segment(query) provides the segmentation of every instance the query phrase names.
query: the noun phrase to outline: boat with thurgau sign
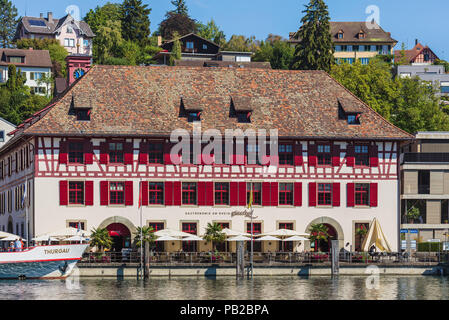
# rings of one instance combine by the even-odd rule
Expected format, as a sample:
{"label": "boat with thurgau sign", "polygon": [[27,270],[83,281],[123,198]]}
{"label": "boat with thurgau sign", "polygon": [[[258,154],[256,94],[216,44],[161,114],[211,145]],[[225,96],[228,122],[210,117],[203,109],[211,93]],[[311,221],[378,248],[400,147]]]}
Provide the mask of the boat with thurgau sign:
{"label": "boat with thurgau sign", "polygon": [[84,252],[89,244],[65,244],[61,245],[38,246],[28,248],[22,251],[8,252],[0,252],[0,279],[39,279],[43,278],[48,279],[59,279],[68,277],[71,273],[77,262],[81,259]]}

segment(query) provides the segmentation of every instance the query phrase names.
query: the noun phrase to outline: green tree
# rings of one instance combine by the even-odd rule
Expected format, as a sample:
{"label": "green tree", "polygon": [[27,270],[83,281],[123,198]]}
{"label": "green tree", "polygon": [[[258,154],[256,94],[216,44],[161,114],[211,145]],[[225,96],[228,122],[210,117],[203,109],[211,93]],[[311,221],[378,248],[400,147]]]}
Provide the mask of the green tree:
{"label": "green tree", "polygon": [[97,63],[104,63],[108,58],[116,56],[119,54],[119,49],[122,45],[124,41],[122,37],[121,29],[121,22],[117,20],[118,21],[106,21],[104,25],[99,26],[96,33],[96,42],[93,47],[94,55],[95,59]]}
{"label": "green tree", "polygon": [[171,11],[174,12],[177,14],[188,15],[188,10],[187,6],[185,2],[185,0],[172,0],[171,2],[174,7],[175,5],[175,10]]}
{"label": "green tree", "polygon": [[232,35],[229,41],[225,44],[224,49],[224,50],[228,51],[247,52],[251,52],[256,53],[259,48],[259,44],[256,40],[254,36],[252,36],[248,38],[242,35]]}
{"label": "green tree", "polygon": [[17,16],[18,16],[17,9],[12,3],[11,1],[7,0],[0,0],[0,41],[3,48],[11,47],[13,38],[15,34],[17,26],[18,21]]}
{"label": "green tree", "polygon": [[226,239],[226,234],[222,232],[222,227],[220,224],[216,223],[208,223],[204,237],[203,237],[205,241],[211,242],[213,247],[213,251],[216,251],[216,245],[225,241]]}
{"label": "green tree", "polygon": [[46,92],[46,96],[48,97],[51,96],[51,88],[53,84],[54,86],[54,80],[51,75],[52,74],[48,74],[44,73],[41,78],[40,78],[36,81],[39,86],[45,85]]}
{"label": "green tree", "polygon": [[292,65],[292,69],[299,70],[323,70],[329,73],[334,60],[333,54],[334,50],[330,30],[330,19],[327,4],[322,0],[311,0],[304,11],[305,15],[301,20],[302,25],[295,36],[300,40],[295,49],[294,59]]}
{"label": "green tree", "polygon": [[443,65],[445,68],[445,72],[448,73],[449,73],[449,62],[448,62],[444,60],[437,59],[434,63],[436,65]]}
{"label": "green tree", "polygon": [[408,62],[405,51],[405,44],[406,43],[402,42],[401,47],[400,53],[397,61],[394,62],[398,65],[407,65],[409,64],[409,60]]}
{"label": "green tree", "polygon": [[226,44],[226,37],[223,31],[220,30],[213,19],[212,19],[205,25],[201,23],[198,23],[197,28],[198,29],[197,34],[202,37],[215,43],[220,46],[222,46]]}
{"label": "green tree", "polygon": [[188,15],[175,13],[176,12],[168,12],[166,15],[164,20],[160,23],[159,30],[160,35],[165,39],[170,40],[174,38],[174,33],[177,32],[181,36],[191,33],[197,33],[197,24],[195,20],[191,19]]}
{"label": "green tree", "polygon": [[94,228],[91,232],[90,246],[92,247],[96,247],[102,252],[106,249],[111,249],[112,247],[113,242],[112,238],[109,234],[108,230],[105,228],[100,228],[96,229]]}
{"label": "green tree", "polygon": [[141,55],[141,50],[139,46],[136,42],[131,41],[127,40],[129,41],[124,41],[119,48],[120,54],[119,56],[123,58],[127,61],[128,61],[128,65],[135,65],[140,61],[138,61]]}
{"label": "green tree", "polygon": [[309,240],[312,242],[318,242],[318,246],[320,241],[328,242],[330,235],[328,234],[329,228],[323,224],[314,224],[310,227],[309,232],[310,233]]}
{"label": "green tree", "polygon": [[[102,6],[98,6],[94,9],[90,9],[86,15],[83,20],[88,23],[90,27],[95,35],[100,27],[106,25],[106,22],[113,21],[122,20],[122,14],[121,5],[117,3],[112,3],[108,2]],[[94,40],[95,42],[95,37]]]}
{"label": "green tree", "polygon": [[293,57],[294,53],[294,49],[285,41],[280,36],[270,35],[269,36],[266,41],[262,41],[260,45],[253,58],[253,61],[265,61],[270,62],[272,69],[279,69],[288,70],[292,62]]}
{"label": "green tree", "polygon": [[142,4],[142,0],[124,0],[122,7],[122,35],[125,40],[130,40],[139,43],[143,45],[148,43],[150,34],[150,25],[149,14],[151,13],[151,9],[146,5]]}
{"label": "green tree", "polygon": [[172,66],[174,66],[176,61],[181,59],[181,45],[178,34],[175,31],[174,36],[174,40],[169,63]]}

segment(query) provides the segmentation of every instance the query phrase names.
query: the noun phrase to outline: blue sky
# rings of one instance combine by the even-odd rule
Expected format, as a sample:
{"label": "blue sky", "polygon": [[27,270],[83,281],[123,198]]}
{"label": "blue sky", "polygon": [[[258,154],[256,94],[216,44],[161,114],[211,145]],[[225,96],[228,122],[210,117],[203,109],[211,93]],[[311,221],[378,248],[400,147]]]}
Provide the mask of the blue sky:
{"label": "blue sky", "polygon": [[[368,6],[374,5],[379,8],[380,24],[384,30],[392,33],[392,37],[399,41],[395,49],[400,49],[403,41],[409,49],[413,47],[415,39],[419,39],[423,45],[429,45],[434,52],[442,59],[449,60],[449,38],[445,24],[449,10],[449,0],[429,0],[425,1],[417,0],[326,0],[330,11],[331,19],[335,21],[365,21],[369,14],[365,13]],[[202,22],[208,22],[212,17],[225,33],[228,38],[233,34],[254,35],[257,39],[264,40],[269,33],[278,34],[286,38],[289,32],[296,31],[299,26],[304,6],[310,0],[186,0],[191,17]],[[105,4],[108,0],[12,0],[21,15],[37,16],[51,10],[56,18],[65,14],[66,8],[71,5],[79,6],[82,18],[91,8]],[[173,9],[170,0],[142,0],[153,9],[150,16],[151,24],[151,32],[155,30],[167,11]]]}

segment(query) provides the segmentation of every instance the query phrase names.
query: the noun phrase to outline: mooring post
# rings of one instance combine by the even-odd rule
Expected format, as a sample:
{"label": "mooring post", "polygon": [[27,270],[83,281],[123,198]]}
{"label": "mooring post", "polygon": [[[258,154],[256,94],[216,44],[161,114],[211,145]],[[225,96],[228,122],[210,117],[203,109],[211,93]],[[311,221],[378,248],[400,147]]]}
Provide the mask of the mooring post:
{"label": "mooring post", "polygon": [[236,243],[237,251],[236,249],[237,254],[236,261],[236,274],[237,278],[244,278],[245,268],[244,263],[245,265],[244,258],[244,242],[242,241],[237,241]]}
{"label": "mooring post", "polygon": [[331,262],[331,269],[332,275],[338,275],[339,271],[339,241],[337,240],[332,240],[331,245],[331,253],[332,257]]}

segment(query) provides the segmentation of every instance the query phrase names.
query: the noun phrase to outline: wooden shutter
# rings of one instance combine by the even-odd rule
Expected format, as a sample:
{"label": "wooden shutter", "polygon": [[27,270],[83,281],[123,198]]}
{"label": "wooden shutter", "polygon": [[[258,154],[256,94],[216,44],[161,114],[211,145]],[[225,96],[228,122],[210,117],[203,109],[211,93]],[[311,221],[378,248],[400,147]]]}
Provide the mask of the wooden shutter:
{"label": "wooden shutter", "polygon": [[340,165],[340,146],[334,144],[332,148],[332,166],[335,167],[339,167]]}
{"label": "wooden shutter", "polygon": [[310,145],[309,143],[308,150],[308,166],[311,167],[316,167],[317,165],[317,145]]}
{"label": "wooden shutter", "polygon": [[197,192],[198,196],[198,206],[205,206],[206,204],[206,187],[205,182],[198,182],[198,188]]}
{"label": "wooden shutter", "polygon": [[66,141],[60,141],[59,154],[59,164],[67,164],[68,162],[68,142]]}
{"label": "wooden shutter", "polygon": [[124,164],[127,165],[132,165],[133,163],[133,143],[131,142],[129,143],[124,143]]}
{"label": "wooden shutter", "polygon": [[309,206],[312,207],[316,207],[317,203],[317,183],[309,183]]}
{"label": "wooden shutter", "polygon": [[378,184],[376,183],[371,183],[370,186],[370,207],[377,207],[378,205]]}
{"label": "wooden shutter", "polygon": [[100,184],[100,205],[103,206],[107,206],[109,203],[109,185],[108,181],[101,181]]}
{"label": "wooden shutter", "polygon": [[126,181],[125,184],[125,205],[128,206],[132,206],[133,204],[133,182],[131,181]]}
{"label": "wooden shutter", "polygon": [[93,202],[94,192],[93,181],[86,181],[85,184],[85,205],[88,206],[93,206]]}
{"label": "wooden shutter", "polygon": [[143,142],[140,142],[139,155],[139,160],[138,158],[139,165],[147,165],[148,163],[148,144],[149,143],[141,141]]}
{"label": "wooden shutter", "polygon": [[332,197],[333,207],[339,207],[340,205],[340,183],[333,183],[332,188]]}
{"label": "wooden shutter", "polygon": [[265,206],[270,206],[271,204],[271,199],[270,201],[271,193],[271,186],[270,182],[263,182],[262,185],[262,205]]}
{"label": "wooden shutter", "polygon": [[355,184],[353,183],[348,183],[347,186],[347,207],[354,207],[355,205]]}
{"label": "wooden shutter", "polygon": [[279,200],[279,196],[278,192],[279,188],[278,182],[272,182],[271,185],[271,206],[278,206]]}
{"label": "wooden shutter", "polygon": [[143,206],[147,206],[149,203],[149,194],[148,185],[149,185],[147,181],[142,181],[141,184],[141,191],[140,189],[141,195],[140,194],[141,200],[141,205]]}
{"label": "wooden shutter", "polygon": [[302,183],[300,182],[295,182],[294,185],[294,206],[298,207],[302,206]]}
{"label": "wooden shutter", "polygon": [[230,182],[230,205],[233,206],[238,206],[238,183],[236,182]]}
{"label": "wooden shutter", "polygon": [[245,206],[247,205],[246,200],[247,202],[246,193],[246,182],[239,182],[238,185],[238,195],[239,200],[238,205],[241,206]]}
{"label": "wooden shutter", "polygon": [[206,206],[214,206],[214,182],[210,181],[211,182],[206,182]]}
{"label": "wooden shutter", "polygon": [[180,181],[175,181],[173,184],[173,205],[177,206],[181,206],[182,202],[182,185]]}
{"label": "wooden shutter", "polygon": [[86,165],[93,164],[93,145],[91,141],[87,140],[84,143],[84,162]]}
{"label": "wooden shutter", "polygon": [[60,205],[63,206],[69,205],[68,204],[68,181],[60,181],[59,184],[60,201]]}
{"label": "wooden shutter", "polygon": [[299,144],[295,144],[294,149],[294,165],[297,166],[302,166],[303,164],[303,158],[302,145],[300,142]]}
{"label": "wooden shutter", "polygon": [[370,167],[378,167],[379,165],[378,147],[377,145],[373,145],[369,147],[370,163]]}
{"label": "wooden shutter", "polygon": [[355,152],[354,145],[351,144],[347,144],[346,159],[346,166],[349,167],[354,167],[355,165]]}
{"label": "wooden shutter", "polygon": [[108,164],[109,160],[108,148],[108,144],[105,142],[101,142],[100,145],[100,164]]}
{"label": "wooden shutter", "polygon": [[169,181],[166,181],[164,185],[164,195],[165,205],[168,206],[173,206],[173,182]]}

